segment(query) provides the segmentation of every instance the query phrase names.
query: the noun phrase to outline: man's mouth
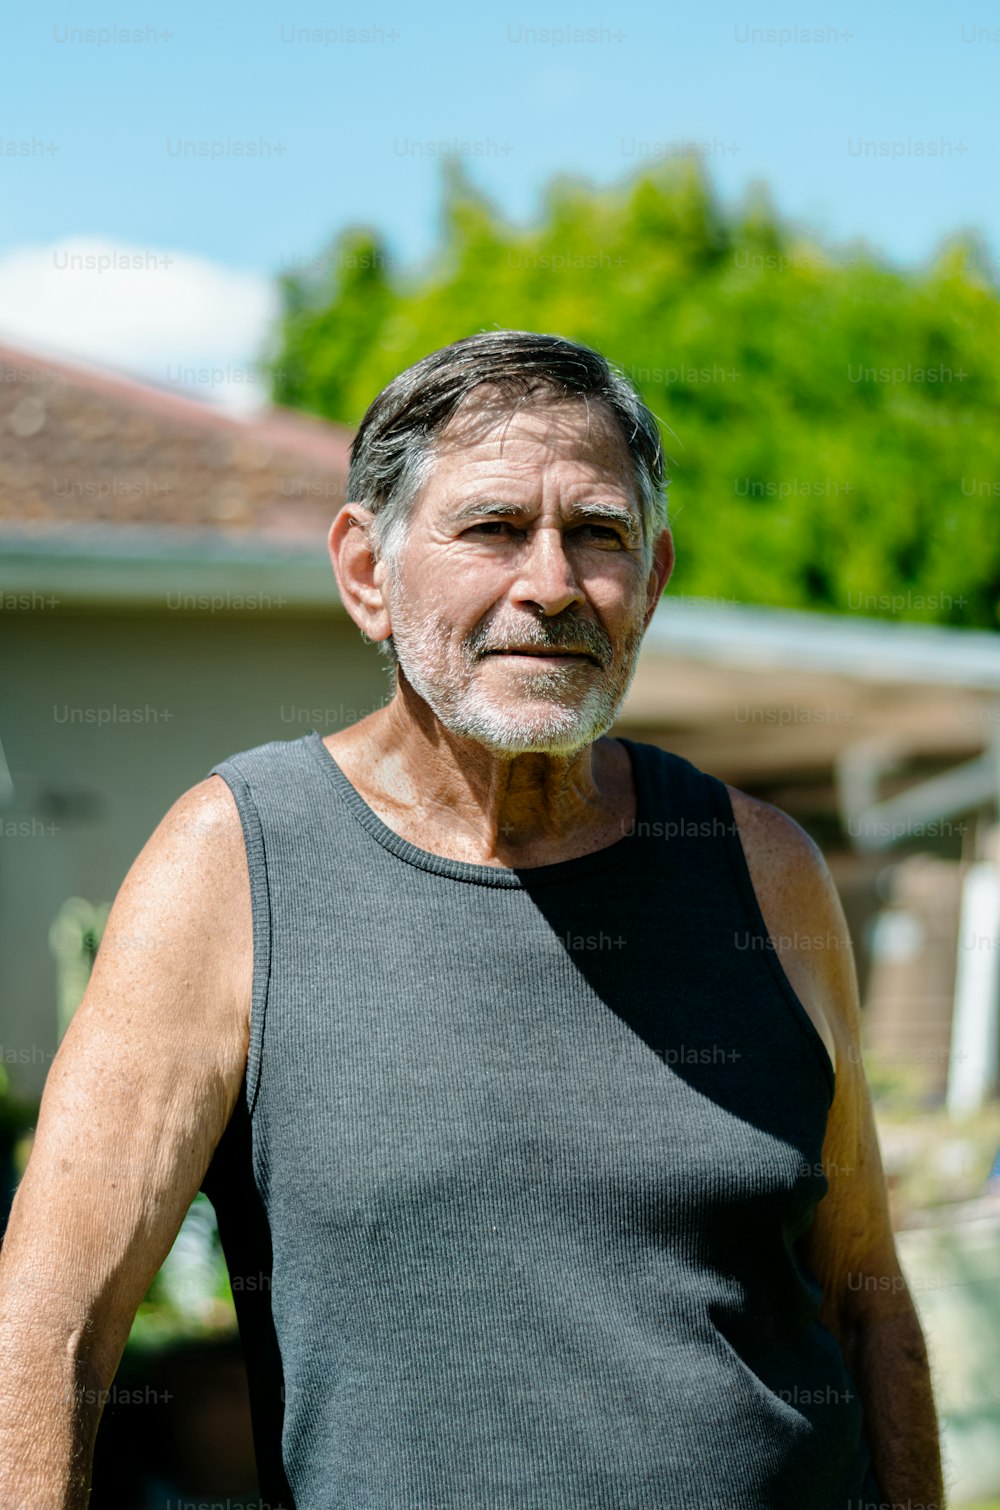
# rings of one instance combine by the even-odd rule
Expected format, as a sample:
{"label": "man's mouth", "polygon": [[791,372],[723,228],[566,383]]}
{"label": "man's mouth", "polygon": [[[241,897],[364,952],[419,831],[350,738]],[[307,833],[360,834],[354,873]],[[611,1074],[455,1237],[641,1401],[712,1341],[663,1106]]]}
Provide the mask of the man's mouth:
{"label": "man's mouth", "polygon": [[487,651],[486,655],[500,655],[514,657],[530,657],[536,659],[584,659],[597,664],[593,655],[589,651],[568,649],[560,647],[545,648],[541,647],[510,647]]}

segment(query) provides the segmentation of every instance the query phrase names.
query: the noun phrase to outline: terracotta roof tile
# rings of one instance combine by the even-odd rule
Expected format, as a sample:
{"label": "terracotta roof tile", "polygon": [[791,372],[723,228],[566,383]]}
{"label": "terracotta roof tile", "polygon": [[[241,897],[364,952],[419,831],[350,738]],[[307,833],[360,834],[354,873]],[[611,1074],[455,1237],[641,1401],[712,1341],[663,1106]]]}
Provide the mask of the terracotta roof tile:
{"label": "terracotta roof tile", "polygon": [[0,529],[50,534],[85,529],[88,524],[197,528],[276,542],[321,540],[345,497],[351,431],[312,416],[274,409],[243,419],[195,399],[164,391],[129,378],[0,346]]}

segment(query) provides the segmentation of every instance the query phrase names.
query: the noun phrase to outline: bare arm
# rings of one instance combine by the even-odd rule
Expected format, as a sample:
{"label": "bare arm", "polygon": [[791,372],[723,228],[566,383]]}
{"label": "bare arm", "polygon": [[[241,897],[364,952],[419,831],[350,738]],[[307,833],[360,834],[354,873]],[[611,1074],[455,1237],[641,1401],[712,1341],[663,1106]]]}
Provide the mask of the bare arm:
{"label": "bare arm", "polygon": [[247,1060],[252,955],[249,885],[240,819],[223,779],[212,776],[186,793],[169,811],[132,866],[111,911],[89,985],[49,1071],[29,1163],[16,1194],[0,1257],[0,1326],[4,1338],[0,1377],[0,1504],[24,1510],[85,1510],[89,1500],[93,1447],[103,1399],[117,1369],[137,1308],[175,1238],[235,1106]]}
{"label": "bare arm", "polygon": [[[860,1006],[852,948],[840,901],[822,854],[804,831],[779,809],[729,789],[760,906],[772,938],[777,939],[782,966],[834,1055],[837,1084],[823,1147],[823,1164],[830,1187],[800,1248],[824,1290],[821,1321],[836,1338],[861,1395],[868,1443],[882,1493],[892,1502],[944,1508],[938,1427],[925,1344],[919,1320],[900,1268],[889,1217],[887,1195],[870,1095],[862,1066]],[[822,950],[808,947],[819,935],[826,941]],[[797,953],[796,938],[805,942]]]}

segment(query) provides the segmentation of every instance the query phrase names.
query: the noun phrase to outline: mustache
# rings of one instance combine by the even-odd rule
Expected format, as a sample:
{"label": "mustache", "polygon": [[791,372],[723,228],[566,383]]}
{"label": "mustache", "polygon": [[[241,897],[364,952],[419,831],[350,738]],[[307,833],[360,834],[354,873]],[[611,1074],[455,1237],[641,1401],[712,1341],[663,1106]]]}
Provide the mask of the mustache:
{"label": "mustache", "polygon": [[532,621],[528,624],[507,630],[495,625],[481,626],[466,639],[466,646],[477,660],[490,653],[518,648],[527,648],[535,650],[557,650],[582,651],[593,657],[601,667],[606,666],[613,657],[613,646],[607,633],[598,625],[589,620],[572,619],[563,621]]}

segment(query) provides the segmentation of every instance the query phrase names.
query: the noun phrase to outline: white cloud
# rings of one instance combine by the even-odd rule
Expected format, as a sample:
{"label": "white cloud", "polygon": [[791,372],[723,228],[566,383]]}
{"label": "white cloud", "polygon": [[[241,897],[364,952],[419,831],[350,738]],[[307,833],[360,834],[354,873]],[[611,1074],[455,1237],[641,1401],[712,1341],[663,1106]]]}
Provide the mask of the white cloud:
{"label": "white cloud", "polygon": [[175,391],[183,391],[230,408],[251,408],[266,399],[266,388],[255,368],[278,314],[279,302],[275,283],[260,275],[232,270],[203,258],[159,248],[139,247],[92,237],[77,237],[42,246],[22,246],[0,255],[0,341],[115,368]]}

